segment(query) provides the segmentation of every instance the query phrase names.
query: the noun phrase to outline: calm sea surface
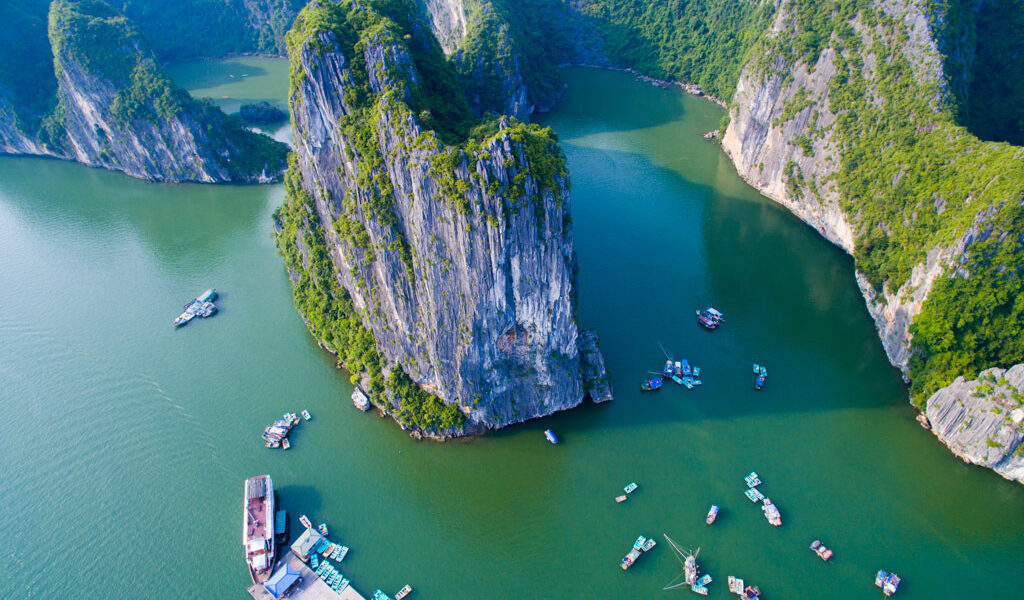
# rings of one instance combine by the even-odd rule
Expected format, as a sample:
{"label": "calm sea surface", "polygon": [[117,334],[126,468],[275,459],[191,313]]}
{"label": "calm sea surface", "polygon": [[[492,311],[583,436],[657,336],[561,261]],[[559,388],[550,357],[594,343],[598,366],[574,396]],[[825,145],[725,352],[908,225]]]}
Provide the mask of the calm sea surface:
{"label": "calm sea surface", "polygon": [[[342,569],[364,595],[412,583],[415,598],[666,598],[691,592],[660,590],[682,570],[661,535],[700,550],[700,565],[714,577],[709,598],[727,599],[726,576],[743,576],[769,599],[876,598],[875,570],[896,570],[905,580],[897,598],[1005,598],[1017,593],[1024,556],[1024,490],[982,469],[966,467],[914,422],[899,375],[888,366],[853,280],[851,259],[741,181],[720,150],[699,137],[719,124],[721,109],[696,98],[643,85],[620,73],[571,69],[565,102],[539,120],[557,130],[571,166],[582,327],[598,329],[618,398],[488,436],[442,444],[412,441],[390,422],[352,408],[347,379],[316,346],[292,306],[289,284],[271,239],[271,212],[283,201],[281,187],[159,185],[53,160],[0,157],[0,417],[5,425],[0,456],[0,499],[5,522],[0,598],[246,598],[247,576],[240,543],[242,486],[248,475],[270,473],[297,532],[299,513],[326,523],[352,549]],[[173,74],[185,86],[233,111],[244,101],[266,99],[283,106],[287,80],[284,61],[235,59],[177,66]],[[665,362],[659,346],[702,367],[703,387],[689,392],[670,383],[657,394],[640,394],[639,381]],[[315,417],[299,426],[290,452],[265,450],[258,435],[280,413],[306,409]],[[211,285],[221,291],[219,315],[172,330],[181,305]],[[743,495],[743,475],[755,469],[785,519],[776,530]],[[660,544],[624,574],[617,564],[639,534],[656,537]],[[697,328],[692,311],[708,304],[723,310],[728,322],[712,334]],[[837,555],[824,565],[806,547],[819,536]],[[754,361],[770,370],[766,390],[752,391]],[[631,480],[641,486],[624,505],[612,501]],[[712,502],[723,509],[710,528],[703,518]],[[552,447],[540,432],[553,428],[563,442]]]}

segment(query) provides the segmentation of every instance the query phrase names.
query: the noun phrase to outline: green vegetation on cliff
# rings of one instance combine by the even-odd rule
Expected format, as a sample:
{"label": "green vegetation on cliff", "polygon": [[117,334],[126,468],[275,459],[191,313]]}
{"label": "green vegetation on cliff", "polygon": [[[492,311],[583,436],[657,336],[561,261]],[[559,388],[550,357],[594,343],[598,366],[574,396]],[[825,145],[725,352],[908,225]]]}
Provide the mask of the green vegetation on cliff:
{"label": "green vegetation on cliff", "polygon": [[580,10],[598,24],[612,60],[658,78],[697,84],[706,92],[726,102],[732,97],[741,68],[752,46],[770,25],[775,3],[744,0],[671,0],[663,2],[651,2],[647,0],[580,0]]}
{"label": "green vegetation on cliff", "polygon": [[[399,366],[393,367],[385,380],[384,362],[368,329],[364,327],[361,316],[348,293],[339,283],[316,211],[314,197],[301,186],[301,176],[292,154],[285,178],[286,201],[274,214],[279,228],[275,240],[293,281],[293,293],[296,307],[314,336],[337,354],[339,360],[352,374],[352,383],[366,382],[368,395],[374,404],[386,408],[401,424],[431,431],[442,429],[461,429],[465,423],[465,415],[454,405],[445,403],[417,386]],[[389,396],[397,399],[397,408],[386,400]]]}
{"label": "green vegetation on cliff", "polygon": [[40,126],[43,116],[52,110],[56,100],[56,81],[53,74],[53,59],[47,39],[46,3],[39,0],[31,0],[24,2],[0,1],[0,106],[9,103],[13,110],[15,126],[30,135],[34,135]]}

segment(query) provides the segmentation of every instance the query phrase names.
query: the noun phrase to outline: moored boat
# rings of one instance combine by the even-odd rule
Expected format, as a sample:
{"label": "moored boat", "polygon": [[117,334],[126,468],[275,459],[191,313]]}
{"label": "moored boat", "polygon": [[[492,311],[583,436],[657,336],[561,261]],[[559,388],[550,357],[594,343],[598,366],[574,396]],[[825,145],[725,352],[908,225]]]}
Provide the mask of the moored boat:
{"label": "moored boat", "polygon": [[641,385],[641,391],[655,391],[661,388],[663,384],[662,378],[652,378],[643,381]]}
{"label": "moored boat", "polygon": [[550,430],[545,430],[544,434],[546,438],[550,443],[554,444],[558,444],[558,439],[552,430],[548,429]]}
{"label": "moored boat", "polygon": [[763,501],[762,509],[766,518],[771,525],[778,527],[782,525],[781,515],[775,505],[766,497]]}
{"label": "moored boat", "polygon": [[697,319],[698,323],[709,330],[715,330],[724,320],[724,316],[721,312],[711,307],[705,309],[696,311]]}
{"label": "moored boat", "polygon": [[647,540],[646,536],[640,535],[634,543],[633,548],[637,550],[642,550],[644,544]]}
{"label": "moored boat", "polygon": [[634,482],[631,482],[631,483],[624,487],[624,491],[628,494],[630,494],[637,489],[638,489],[638,485]]}
{"label": "moored boat", "polygon": [[306,515],[302,514],[304,515],[300,515],[299,519],[301,524],[307,529],[312,529],[312,525],[311,522]]}
{"label": "moored boat", "polygon": [[289,450],[291,446],[290,441],[286,438],[281,441],[281,447],[285,450]]}
{"label": "moored boat", "polygon": [[743,493],[753,502],[759,502],[765,499],[765,497],[760,491],[755,488],[750,488]]}
{"label": "moored boat", "polygon": [[622,570],[626,570],[634,564],[637,559],[640,555],[640,551],[636,549],[631,549],[629,553],[623,558],[621,562],[621,566]]}
{"label": "moored boat", "polygon": [[408,596],[412,591],[411,585],[406,585],[400,590],[395,595],[395,600],[401,600]]}
{"label": "moored boat", "polygon": [[324,536],[328,536],[328,529],[325,523],[320,523],[317,527],[318,532]]}
{"label": "moored boat", "polygon": [[684,562],[684,581],[689,585],[696,585],[699,568],[696,562],[696,553],[687,556]]}
{"label": "moored boat", "polygon": [[679,377],[675,375],[672,375],[671,378],[673,381],[680,385],[685,385],[684,380]]}
{"label": "moored boat", "polygon": [[629,496],[625,495],[620,495],[615,498],[616,503],[621,503],[627,500]]}
{"label": "moored boat", "polygon": [[649,551],[655,547],[657,542],[652,538],[648,538],[643,544],[641,548],[642,551],[645,552]]}
{"label": "moored boat", "polygon": [[699,377],[701,370],[702,369],[698,366],[694,366],[692,370],[692,373],[694,377]]}
{"label": "moored boat", "polygon": [[748,488],[754,488],[762,483],[757,473],[756,472],[752,472],[745,477],[745,482]]}
{"label": "moored boat", "polygon": [[260,475],[246,479],[244,490],[243,533],[242,540],[250,576],[254,584],[264,583],[270,576],[275,554],[274,515],[275,517],[273,485],[269,475]]}
{"label": "moored boat", "polygon": [[879,570],[876,576],[875,583],[877,587],[881,588],[885,596],[890,596],[896,592],[901,582],[900,577],[894,573],[887,573],[883,570]]}
{"label": "moored boat", "polygon": [[663,377],[672,377],[674,374],[673,361],[670,359],[666,361],[665,366],[663,370]]}
{"label": "moored boat", "polygon": [[184,305],[182,314],[173,321],[174,327],[179,327],[187,323],[197,316],[205,318],[210,316],[217,312],[218,308],[213,304],[213,300],[217,298],[217,291],[212,288],[205,291],[199,296]]}
{"label": "moored boat", "polygon": [[301,414],[304,420],[308,420],[307,421],[311,419],[311,415],[308,410],[302,410]]}
{"label": "moored boat", "polygon": [[716,505],[712,505],[707,515],[706,520],[706,524],[710,525],[715,522],[716,519],[719,512],[719,507]]}

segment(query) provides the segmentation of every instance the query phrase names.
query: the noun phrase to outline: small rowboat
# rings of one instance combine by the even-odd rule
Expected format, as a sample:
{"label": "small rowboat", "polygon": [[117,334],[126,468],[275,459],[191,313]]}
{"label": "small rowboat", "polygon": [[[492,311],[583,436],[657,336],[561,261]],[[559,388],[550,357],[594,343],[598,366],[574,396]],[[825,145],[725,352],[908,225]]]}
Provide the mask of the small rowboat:
{"label": "small rowboat", "polygon": [[627,500],[629,496],[624,495],[620,495],[615,498],[616,503],[621,503]]}
{"label": "small rowboat", "polygon": [[395,600],[402,600],[412,592],[412,589],[410,585],[405,585],[395,596]]}
{"label": "small rowboat", "polygon": [[631,483],[626,486],[625,485],[624,491],[628,494],[632,493],[634,491],[638,488],[638,486],[635,482],[631,482]]}
{"label": "small rowboat", "polygon": [[300,522],[305,528],[310,529],[312,528],[312,525],[310,521],[306,515],[300,515],[300,519],[299,517]]}
{"label": "small rowboat", "polygon": [[558,439],[552,430],[549,429],[544,432],[546,438],[550,443],[554,444],[558,444]]}
{"label": "small rowboat", "polygon": [[707,515],[706,520],[706,525],[711,525],[716,519],[719,512],[719,507],[716,505],[712,505]]}
{"label": "small rowboat", "polygon": [[308,410],[302,410],[301,414],[304,420],[308,420],[307,421],[311,419],[311,415]]}
{"label": "small rowboat", "polygon": [[642,551],[646,552],[650,550],[655,546],[657,542],[652,538],[648,538],[641,547]]}

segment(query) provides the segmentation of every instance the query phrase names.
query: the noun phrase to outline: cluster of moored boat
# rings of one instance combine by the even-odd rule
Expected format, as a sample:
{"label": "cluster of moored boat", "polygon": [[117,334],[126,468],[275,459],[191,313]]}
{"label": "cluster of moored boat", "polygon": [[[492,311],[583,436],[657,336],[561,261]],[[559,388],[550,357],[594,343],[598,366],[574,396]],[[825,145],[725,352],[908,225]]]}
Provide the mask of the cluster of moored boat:
{"label": "cluster of moored boat", "polygon": [[626,570],[632,566],[641,555],[642,553],[652,550],[657,542],[652,538],[648,538],[640,534],[636,540],[632,548],[621,561],[621,569]]}
{"label": "cluster of moored boat", "polygon": [[[288,438],[291,432],[299,422],[299,416],[295,413],[285,413],[282,418],[277,420],[270,426],[266,427],[262,436],[265,441],[265,447],[270,448],[282,448],[286,450],[290,449],[291,444]],[[303,420],[311,420],[311,415],[306,409],[301,412]]]}
{"label": "cluster of moored boat", "polygon": [[781,515],[776,506],[757,489],[762,483],[756,472],[752,472],[745,477],[747,489],[744,493],[749,500],[754,503],[761,502],[764,515],[770,524],[777,527],[782,525]]}
{"label": "cluster of moored boat", "polygon": [[885,596],[890,596],[896,592],[901,582],[900,577],[894,573],[888,573],[883,570],[879,570],[875,579],[875,585],[880,588],[881,588]]}
{"label": "cluster of moored boat", "polygon": [[754,386],[756,390],[760,390],[765,386],[767,375],[767,368],[756,363],[753,366],[753,371],[755,378]]}
{"label": "cluster of moored boat", "polygon": [[187,323],[196,317],[201,317],[205,318],[213,315],[218,311],[218,307],[212,302],[217,298],[217,293],[214,288],[210,288],[197,297],[184,305],[184,312],[173,321],[173,327],[179,327]]}
{"label": "cluster of moored boat", "polygon": [[682,386],[691,389],[702,384],[702,380],[698,378],[701,370],[699,366],[691,366],[686,358],[676,362],[669,358],[658,376],[644,380],[641,384],[641,391],[655,391],[661,388],[663,384],[663,379],[669,379]]}

